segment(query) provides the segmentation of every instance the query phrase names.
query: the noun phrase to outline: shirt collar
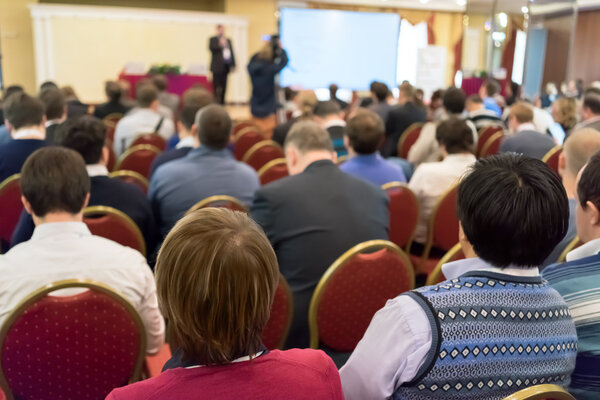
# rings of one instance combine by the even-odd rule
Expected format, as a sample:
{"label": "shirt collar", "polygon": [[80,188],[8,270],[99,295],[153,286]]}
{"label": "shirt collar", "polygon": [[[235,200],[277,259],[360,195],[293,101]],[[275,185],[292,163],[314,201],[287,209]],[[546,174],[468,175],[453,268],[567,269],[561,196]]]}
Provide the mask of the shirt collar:
{"label": "shirt collar", "polygon": [[86,169],[88,173],[89,177],[102,176],[107,176],[109,173],[106,167],[106,166],[99,164],[92,164],[90,165],[86,165]]}
{"label": "shirt collar", "polygon": [[576,260],[592,256],[598,254],[600,251],[600,238],[590,241],[573,250],[567,254],[566,259],[567,262]]}
{"label": "shirt collar", "polygon": [[59,124],[60,123],[60,119],[54,119],[52,120],[47,120],[45,124],[45,126],[46,128],[50,126]]}
{"label": "shirt collar", "polygon": [[526,268],[513,265],[503,268],[498,268],[479,258],[469,258],[467,259],[460,260],[445,264],[442,267],[442,272],[447,279],[455,279],[463,275],[468,272],[475,271],[489,271],[502,274],[509,275],[530,277],[539,275],[539,268]]}
{"label": "shirt collar", "polygon": [[180,140],[175,147],[176,147],[176,149],[191,147],[194,147],[195,145],[195,139],[193,136],[189,136]]}
{"label": "shirt collar", "polygon": [[532,123],[526,123],[519,125],[519,127],[517,128],[517,132],[526,131],[536,131],[536,128],[534,124]]}
{"label": "shirt collar", "polygon": [[74,235],[79,237],[86,236],[90,236],[91,234],[86,224],[82,222],[56,222],[52,223],[46,223],[38,225],[35,229],[31,238],[31,240],[42,240],[56,235],[65,233]]}
{"label": "shirt collar", "polygon": [[201,156],[208,155],[225,158],[232,158],[232,154],[227,148],[221,149],[214,149],[207,146],[200,145],[202,146],[193,149],[188,153],[187,157],[196,157]]}
{"label": "shirt collar", "polygon": [[346,122],[340,119],[334,119],[336,120],[331,120],[327,122],[322,126],[326,129],[327,129],[331,127],[338,126],[344,127],[346,126]]}
{"label": "shirt collar", "polygon": [[45,138],[45,133],[41,132],[37,129],[31,128],[33,129],[20,129],[13,132],[12,137],[13,139],[17,140],[26,138],[33,139],[44,140]]}
{"label": "shirt collar", "polygon": [[460,162],[467,161],[471,161],[475,162],[476,161],[476,157],[472,154],[468,153],[459,153],[455,154],[448,154],[444,159],[442,162],[453,162],[457,161]]}

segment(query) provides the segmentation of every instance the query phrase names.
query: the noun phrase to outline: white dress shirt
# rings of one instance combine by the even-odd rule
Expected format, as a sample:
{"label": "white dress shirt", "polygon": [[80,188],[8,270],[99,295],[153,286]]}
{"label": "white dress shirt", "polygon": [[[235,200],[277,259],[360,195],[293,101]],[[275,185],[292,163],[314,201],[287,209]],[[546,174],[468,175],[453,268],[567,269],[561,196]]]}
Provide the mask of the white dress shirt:
{"label": "white dress shirt", "polygon": [[163,116],[151,109],[143,108],[129,114],[120,120],[116,125],[113,148],[117,157],[124,153],[138,135],[146,133],[153,133],[161,117],[164,118],[161,126],[158,132],[165,140],[169,140],[175,132],[174,124],[172,120]]}
{"label": "white dress shirt", "polygon": [[[430,350],[432,342],[430,321],[422,308],[412,297],[402,295],[388,301],[384,307],[375,314],[366,332],[347,362],[340,370],[341,383],[346,400],[373,400],[389,398],[399,386],[414,379]],[[470,271],[491,271],[504,274],[520,276],[539,276],[538,268],[528,268],[510,267],[502,269],[493,266],[478,258],[472,258],[445,264],[442,269],[446,279],[455,279]]]}
{"label": "white dress shirt", "polygon": [[469,167],[475,163],[476,159],[474,155],[470,154],[450,154],[442,162],[434,162],[421,164],[416,170],[409,183],[409,188],[415,193],[420,205],[420,211],[419,220],[415,234],[415,241],[422,244],[426,242],[428,225],[429,218],[439,199],[454,183],[458,182],[467,171]]}
{"label": "white dress shirt", "polygon": [[600,252],[600,238],[590,241],[571,251],[566,255],[566,262],[577,260],[595,255]]}
{"label": "white dress shirt", "polygon": [[96,281],[110,286],[130,301],[139,313],[146,329],[148,354],[158,352],[164,342],[165,328],[164,320],[158,308],[154,277],[145,259],[139,252],[104,238],[92,235],[84,222],[62,222],[60,223],[47,223],[37,226],[31,239],[16,246],[0,257],[0,325],[4,322],[10,312],[29,294],[49,283],[67,279],[86,279]]}

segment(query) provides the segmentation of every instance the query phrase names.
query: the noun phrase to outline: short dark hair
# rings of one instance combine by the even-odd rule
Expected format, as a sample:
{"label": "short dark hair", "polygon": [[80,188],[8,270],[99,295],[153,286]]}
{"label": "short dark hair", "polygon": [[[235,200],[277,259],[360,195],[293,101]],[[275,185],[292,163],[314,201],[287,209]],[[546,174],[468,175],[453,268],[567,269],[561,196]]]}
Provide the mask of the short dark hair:
{"label": "short dark hair", "polygon": [[182,108],[179,116],[179,120],[187,130],[190,130],[194,124],[196,115],[201,108],[202,108],[199,104],[195,103],[187,103],[189,104],[184,104]]}
{"label": "short dark hair", "polygon": [[385,134],[385,126],[383,121],[379,115],[369,110],[363,109],[359,109],[353,117],[348,122],[346,130],[350,144],[356,153],[361,154],[371,154],[375,152],[379,149],[383,142]]}
{"label": "short dark hair", "polygon": [[64,113],[65,109],[65,97],[59,89],[54,89],[51,88],[44,90],[40,93],[39,97],[45,107],[45,114],[47,119],[50,120],[58,119],[62,117]]}
{"label": "short dark hair", "polygon": [[329,85],[330,96],[335,96],[339,88],[337,84],[333,83]]}
{"label": "short dark hair", "polygon": [[108,99],[112,102],[118,102],[122,96],[122,92],[121,88],[117,82],[111,81],[107,81],[105,84],[105,93]]}
{"label": "short dark hair", "polygon": [[469,96],[468,96],[466,101],[472,103],[478,104],[482,104],[483,102],[483,100],[479,94],[473,94]]}
{"label": "short dark hair", "polygon": [[496,81],[492,79],[488,79],[485,83],[485,87],[487,95],[491,97],[497,94],[500,90],[500,86]]}
{"label": "short dark hair", "polygon": [[165,75],[159,74],[152,76],[152,82],[155,86],[160,92],[167,90],[168,83],[167,79]]}
{"label": "short dark hair", "polygon": [[588,109],[595,115],[600,115],[600,94],[597,93],[589,90],[587,90],[584,96],[583,103],[583,107]]}
{"label": "short dark hair", "polygon": [[569,205],[565,190],[558,176],[542,161],[525,156],[512,153],[507,153],[481,159],[476,162],[471,171],[460,183],[458,189],[458,216],[465,234],[479,257],[497,267],[506,267],[510,265],[525,267],[537,267],[544,261],[566,234],[569,221]]}
{"label": "short dark hair", "polygon": [[461,89],[452,87],[445,91],[443,98],[443,103],[444,109],[453,114],[460,114],[464,111],[466,99],[466,95]]}
{"label": "short dark hair", "polygon": [[22,86],[18,85],[10,85],[3,90],[2,96],[2,100],[5,101],[12,94],[17,93],[24,92],[24,90]]}
{"label": "short dark hair", "polygon": [[86,164],[95,164],[99,162],[106,137],[106,127],[102,121],[90,115],[84,115],[74,118],[70,118],[58,127],[55,138],[55,144],[63,146],[77,151],[83,158]]}
{"label": "short dark hair", "polygon": [[198,111],[195,120],[198,130],[198,137],[201,144],[214,149],[222,149],[226,147],[229,142],[232,128],[232,120],[224,107],[216,104],[211,104]]}
{"label": "short dark hair", "polygon": [[450,118],[440,123],[436,129],[436,139],[440,145],[443,145],[448,153],[452,154],[464,152],[473,152],[473,147],[474,141],[473,132],[464,119],[453,116],[452,115]]}
{"label": "short dark hair", "polygon": [[141,108],[147,108],[151,106],[154,101],[158,99],[158,91],[153,84],[144,84],[136,87],[136,98]]}
{"label": "short dark hair", "polygon": [[370,90],[375,96],[379,102],[385,102],[390,92],[388,87],[385,83],[376,81],[371,83]]}
{"label": "short dark hair", "polygon": [[23,127],[40,125],[42,123],[45,112],[44,105],[39,99],[28,95],[24,92],[17,92],[9,96],[3,107],[5,119],[10,122],[14,129],[19,129]]}
{"label": "short dark hair", "polygon": [[59,89],[57,84],[55,82],[51,81],[44,81],[40,86],[40,92],[49,89]]}
{"label": "short dark hair", "polygon": [[313,112],[315,116],[322,117],[326,117],[332,115],[339,115],[341,112],[341,108],[338,102],[334,100],[330,100],[328,101],[319,101],[314,107]]}
{"label": "short dark hair", "polygon": [[304,154],[311,151],[328,151],[333,152],[334,150],[333,144],[330,136],[327,131],[314,121],[307,120],[294,123],[284,142],[284,148],[292,145],[297,148],[300,153]]}
{"label": "short dark hair", "polygon": [[600,152],[596,152],[589,160],[584,168],[577,186],[577,193],[581,207],[586,210],[587,208],[586,202],[591,201],[600,210]]}
{"label": "short dark hair", "polygon": [[206,89],[202,87],[192,87],[184,92],[182,98],[181,103],[184,107],[188,105],[195,106],[202,108],[214,102],[214,96],[211,92]]}
{"label": "short dark hair", "polygon": [[71,214],[77,214],[82,210],[86,196],[90,190],[90,181],[83,158],[73,150],[57,146],[48,146],[38,150],[28,157],[21,171],[21,188],[23,195],[31,205],[34,214],[39,217],[43,217],[52,212],[67,212]]}

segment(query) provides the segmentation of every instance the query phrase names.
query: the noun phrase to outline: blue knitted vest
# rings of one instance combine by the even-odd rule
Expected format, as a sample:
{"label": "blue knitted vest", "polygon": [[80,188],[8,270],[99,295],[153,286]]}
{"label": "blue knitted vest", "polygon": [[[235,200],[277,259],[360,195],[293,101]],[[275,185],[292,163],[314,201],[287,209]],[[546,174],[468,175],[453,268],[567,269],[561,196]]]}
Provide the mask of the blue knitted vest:
{"label": "blue knitted vest", "polygon": [[567,387],[574,367],[577,350],[577,338],[576,331],[567,306],[561,296],[540,277],[520,277],[490,272],[474,271],[437,285],[417,289],[407,294],[420,304],[428,316],[432,331],[432,347],[414,380],[399,387],[393,395],[393,399],[501,399],[521,389],[538,384],[551,383]]}

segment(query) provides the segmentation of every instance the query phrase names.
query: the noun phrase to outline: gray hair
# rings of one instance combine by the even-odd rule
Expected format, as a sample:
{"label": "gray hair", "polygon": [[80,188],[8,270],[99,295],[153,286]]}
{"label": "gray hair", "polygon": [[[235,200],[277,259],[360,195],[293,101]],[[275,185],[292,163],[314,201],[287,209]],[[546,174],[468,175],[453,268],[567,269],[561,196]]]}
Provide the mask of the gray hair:
{"label": "gray hair", "polygon": [[294,124],[287,136],[284,145],[286,148],[291,145],[298,149],[300,153],[304,154],[313,151],[326,151],[333,152],[334,150],[333,144],[329,133],[317,123],[313,121],[301,121]]}

